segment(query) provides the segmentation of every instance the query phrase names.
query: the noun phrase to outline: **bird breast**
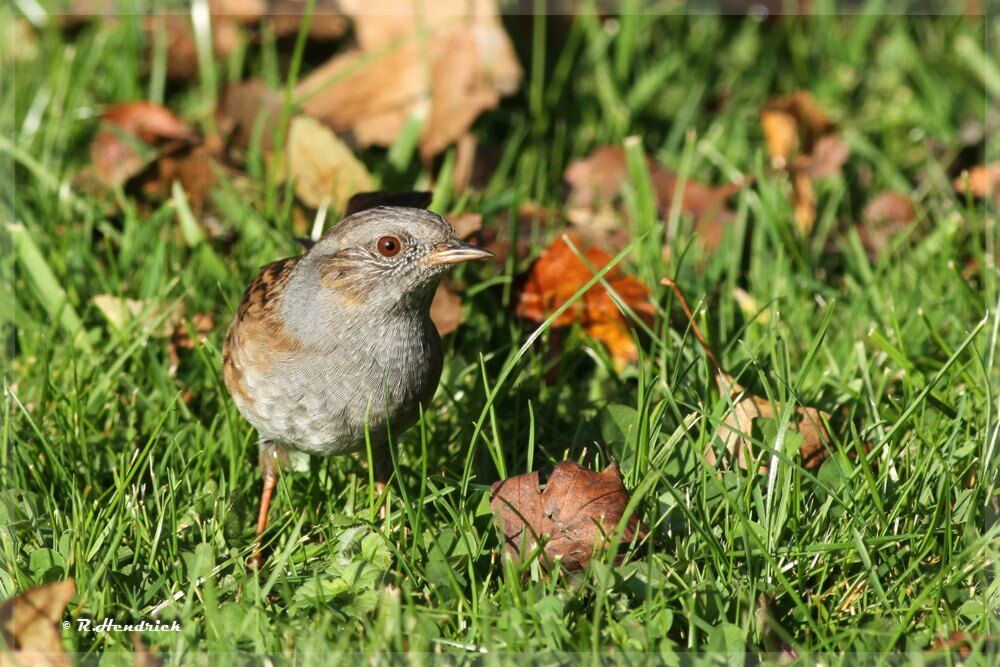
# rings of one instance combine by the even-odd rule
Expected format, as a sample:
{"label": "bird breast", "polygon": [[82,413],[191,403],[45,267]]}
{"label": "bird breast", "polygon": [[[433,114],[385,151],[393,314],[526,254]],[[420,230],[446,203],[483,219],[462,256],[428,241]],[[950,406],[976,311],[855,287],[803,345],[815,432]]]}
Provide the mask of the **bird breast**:
{"label": "bird breast", "polygon": [[362,450],[365,446],[366,429],[374,447],[391,436],[394,440],[417,421],[421,405],[427,407],[436,389],[442,368],[441,340],[428,316],[411,313],[407,316],[385,318],[364,325],[328,326],[326,344],[302,346],[289,334],[264,336],[254,335],[251,342],[244,345],[238,330],[227,360],[226,381],[241,413],[256,427],[261,437],[304,452],[327,456]]}

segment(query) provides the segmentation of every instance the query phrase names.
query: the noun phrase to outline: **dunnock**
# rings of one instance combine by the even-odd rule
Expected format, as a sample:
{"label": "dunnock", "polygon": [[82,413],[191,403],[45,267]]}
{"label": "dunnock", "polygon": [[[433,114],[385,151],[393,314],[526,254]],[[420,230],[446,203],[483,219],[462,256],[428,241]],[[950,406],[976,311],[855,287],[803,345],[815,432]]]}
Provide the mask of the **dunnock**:
{"label": "dunnock", "polygon": [[372,444],[379,494],[384,488],[392,468],[386,445],[390,431],[394,438],[417,421],[420,407],[428,404],[436,390],[442,367],[442,343],[428,312],[440,276],[454,264],[490,257],[491,253],[459,240],[450,224],[439,215],[417,208],[380,206],[349,215],[303,254],[264,266],[245,291],[223,346],[223,377],[239,411],[258,431],[263,482],[253,566],[260,566],[260,536],[267,524],[268,511],[279,468],[293,451],[327,456],[364,450],[367,432]]}

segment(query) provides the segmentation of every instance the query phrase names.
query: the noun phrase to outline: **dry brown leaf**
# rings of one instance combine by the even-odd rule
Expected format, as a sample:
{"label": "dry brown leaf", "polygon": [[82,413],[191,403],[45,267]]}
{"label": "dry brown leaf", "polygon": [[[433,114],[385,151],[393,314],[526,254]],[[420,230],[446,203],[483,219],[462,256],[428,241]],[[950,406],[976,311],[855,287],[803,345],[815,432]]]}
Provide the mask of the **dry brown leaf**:
{"label": "dry brown leaf", "polygon": [[849,156],[849,146],[834,133],[834,123],[811,94],[806,91],[798,91],[791,95],[770,99],[761,114],[762,127],[772,167],[779,170],[788,170],[793,178],[794,217],[797,229],[805,236],[812,231],[816,217],[816,202],[812,180],[838,174]]}
{"label": "dry brown leaf", "polygon": [[196,340],[192,339],[187,327],[183,321],[178,321],[170,335],[170,340],[168,346],[168,354],[170,361],[168,371],[170,375],[174,375],[180,364],[179,349],[194,349],[199,342],[205,341],[215,327],[214,320],[210,314],[195,314],[191,319],[191,324],[196,334]]}
{"label": "dry brown leaf", "polygon": [[[199,73],[201,65],[198,59],[198,52],[191,16],[179,14],[168,14],[148,19],[146,23],[146,31],[151,35],[163,31],[167,41],[166,70],[169,79],[180,82],[194,79]],[[211,24],[212,48],[214,57],[218,60],[224,60],[239,47],[243,40],[243,35],[237,22],[228,16],[217,15],[212,17]]]}
{"label": "dry brown leaf", "polygon": [[863,217],[866,222],[877,224],[907,224],[915,218],[916,212],[913,202],[907,195],[898,192],[884,191],[879,193],[866,204],[863,213]]}
{"label": "dry brown leaf", "polygon": [[260,132],[260,148],[266,152],[270,152],[276,139],[274,129],[280,120],[283,101],[280,92],[270,89],[260,79],[231,83],[222,90],[219,105],[216,111],[216,122],[223,133],[232,138],[235,144],[242,148],[248,147],[256,131]]}
{"label": "dry brown leaf", "polygon": [[[623,248],[628,242],[628,232],[623,226],[619,197],[622,187],[629,181],[624,148],[617,146],[598,147],[588,158],[575,161],[567,167],[563,177],[570,186],[566,212],[567,219],[574,225],[581,236],[604,247],[615,249]],[[710,186],[688,179],[684,184],[680,210],[695,219],[695,233],[709,251],[714,250],[721,240],[725,229],[735,215],[726,202],[746,186],[747,181],[716,186]],[[647,165],[660,213],[667,215],[679,190],[680,180],[675,173],[647,157]]]}
{"label": "dry brown leaf", "polygon": [[[724,370],[714,352],[702,334],[684,295],[679,286],[669,278],[663,278],[660,282],[673,290],[687,318],[693,334],[704,350],[711,364],[719,392],[733,401],[733,407],[718,430],[717,435],[740,467],[746,469],[756,457],[750,439],[753,423],[757,419],[774,419],[781,408],[780,404],[774,406],[764,398],[750,394]],[[833,443],[825,424],[831,415],[814,408],[799,406],[795,408],[796,417],[789,424],[789,428],[798,432],[804,437],[799,450],[803,467],[813,470],[818,468],[828,456],[828,447]],[[708,443],[704,453],[707,461],[714,465],[717,461],[712,443]],[[762,462],[758,470],[762,474],[768,471],[768,463]]]}
{"label": "dry brown leaf", "polygon": [[289,132],[286,163],[286,175],[295,182],[295,191],[300,200],[309,207],[317,209],[326,204],[338,209],[347,203],[348,199],[357,192],[371,189],[372,182],[367,170],[351,151],[331,130],[312,118],[299,116],[292,120]]}
{"label": "dry brown leaf", "polygon": [[828,177],[839,173],[849,155],[849,146],[836,135],[828,134],[818,139],[815,144],[811,153],[806,156],[800,156],[800,160],[795,169],[797,173],[802,173],[813,179]]}
{"label": "dry brown leaf", "polygon": [[457,236],[463,240],[467,240],[482,229],[482,215],[478,213],[466,212],[459,215],[450,215],[445,217],[455,230]]}
{"label": "dry brown leaf", "polygon": [[430,316],[438,331],[439,335],[444,336],[456,330],[465,320],[461,297],[452,291],[442,283],[438,285],[430,307]]}
{"label": "dry brown leaf", "polygon": [[916,211],[912,200],[904,194],[890,191],[885,191],[880,193],[867,203],[863,212],[863,221],[855,225],[855,229],[864,248],[873,260],[887,247],[894,237],[916,218]]}
{"label": "dry brown leaf", "polygon": [[[302,20],[307,8],[307,0],[270,0],[265,3],[265,10],[259,18],[260,22],[269,24],[277,38],[295,37],[301,28]],[[318,41],[331,41],[342,37],[349,29],[349,22],[340,10],[339,3],[335,0],[316,0],[307,31],[308,39]],[[223,0],[229,4],[234,0]]]}
{"label": "dry brown leaf", "polygon": [[784,169],[789,163],[791,157],[798,149],[798,127],[795,117],[789,112],[778,109],[765,109],[760,116],[765,139],[773,168],[779,170]]}
{"label": "dry brown leaf", "polygon": [[118,104],[107,107],[102,116],[102,127],[91,143],[90,151],[95,173],[102,183],[110,187],[123,185],[146,168],[162,151],[190,144],[197,140],[197,135],[190,127],[165,107],[148,102],[139,101]]}
{"label": "dry brown leaf", "polygon": [[206,142],[161,155],[156,162],[157,171],[143,185],[143,191],[146,196],[153,199],[169,197],[173,182],[179,181],[184,190],[191,209],[199,217],[208,203],[209,194],[218,182],[215,157],[220,151]]}
{"label": "dry brown leaf", "polygon": [[802,235],[808,235],[814,227],[816,216],[816,200],[812,180],[806,173],[796,172],[793,176],[793,190],[794,218],[796,227]]}
{"label": "dry brown leaf", "polygon": [[[584,248],[579,238],[571,238],[593,270],[578,257],[564,237],[559,237],[547,247],[527,272],[516,306],[516,314],[520,317],[538,322],[544,321],[549,315],[560,307],[612,260],[611,255],[596,247]],[[590,336],[603,342],[617,363],[635,360],[638,353],[627,322],[610,294],[601,283],[597,283],[552,323],[552,327],[563,327],[578,322]],[[617,266],[606,274],[605,279],[618,296],[640,317],[651,322],[656,311],[649,299],[649,290],[639,279],[627,275]]]}
{"label": "dry brown leaf", "polygon": [[13,664],[24,664],[68,667],[72,662],[63,647],[59,625],[66,606],[76,592],[74,580],[70,579],[51,583],[30,589],[0,605],[0,630],[13,659]]}
{"label": "dry brown leaf", "polygon": [[107,294],[100,294],[92,298],[93,303],[115,329],[125,332],[134,326],[151,337],[160,338],[171,336],[184,317],[184,303],[179,301],[165,307],[147,300],[135,300]]}
{"label": "dry brown leaf", "polygon": [[341,4],[354,23],[359,48],[337,56],[311,73],[296,87],[296,96],[306,113],[328,124],[339,132],[351,131],[361,145],[392,145],[411,116],[421,118],[420,152],[427,160],[466,133],[481,112],[496,106],[501,96],[514,92],[523,76],[512,46],[500,22],[492,0],[427,0],[403,4],[386,0],[375,1],[347,0]]}
{"label": "dry brown leaf", "polygon": [[452,174],[452,187],[454,192],[460,194],[466,191],[471,184],[476,165],[477,140],[474,134],[467,132],[457,139],[454,168]]}
{"label": "dry brown leaf", "polygon": [[[542,491],[538,471],[523,474],[493,484],[490,504],[497,525],[503,533],[506,553],[515,559],[524,561],[534,557],[534,552],[541,546],[539,561],[548,567],[558,562],[568,571],[577,571],[586,567],[595,551],[607,548],[615,533],[630,499],[621,477],[617,463],[611,463],[600,473],[589,471],[570,461],[562,461],[555,468]],[[641,539],[647,531],[633,515],[623,530],[622,542],[627,543],[637,536]]]}
{"label": "dry brown leaf", "polygon": [[957,192],[979,198],[990,198],[1000,206],[1000,162],[986,165],[977,165],[967,172],[954,179],[953,186]]}
{"label": "dry brown leaf", "polygon": [[[741,468],[746,469],[753,464],[757,457],[751,439],[754,419],[777,419],[776,407],[780,411],[780,405],[774,406],[765,398],[753,395],[739,396],[740,391],[730,397],[734,402],[733,408],[716,433],[730,454]],[[804,437],[799,450],[803,467],[810,470],[816,470],[828,456],[828,446],[831,440],[824,421],[831,417],[828,413],[812,408],[797,406],[795,410],[796,419],[789,422],[789,428],[800,433]],[[713,465],[717,463],[712,445],[705,449],[706,460]],[[762,474],[768,473],[770,456],[765,456],[757,470]]]}

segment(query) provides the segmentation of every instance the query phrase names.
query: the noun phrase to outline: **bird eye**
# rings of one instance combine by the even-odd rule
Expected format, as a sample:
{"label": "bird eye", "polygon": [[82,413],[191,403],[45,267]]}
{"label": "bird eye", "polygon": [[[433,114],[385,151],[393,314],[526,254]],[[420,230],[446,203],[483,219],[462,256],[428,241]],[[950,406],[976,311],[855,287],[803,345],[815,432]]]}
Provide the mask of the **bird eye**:
{"label": "bird eye", "polygon": [[401,243],[397,238],[390,236],[384,236],[379,239],[377,243],[377,248],[380,254],[386,257],[393,257],[399,253],[401,247]]}

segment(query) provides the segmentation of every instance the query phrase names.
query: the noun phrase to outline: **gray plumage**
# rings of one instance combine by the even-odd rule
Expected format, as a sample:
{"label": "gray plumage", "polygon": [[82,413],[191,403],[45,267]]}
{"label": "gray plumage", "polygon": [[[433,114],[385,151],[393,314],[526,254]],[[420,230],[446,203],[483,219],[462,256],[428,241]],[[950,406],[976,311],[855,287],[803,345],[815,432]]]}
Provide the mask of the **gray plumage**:
{"label": "gray plumage", "polygon": [[[451,225],[440,216],[417,208],[377,207],[354,214],[331,229],[304,255],[265,266],[246,292],[224,346],[224,378],[240,412],[256,428],[263,443],[324,456],[348,453],[365,448],[365,425],[375,446],[384,443],[389,431],[398,436],[417,421],[421,405],[426,407],[436,390],[442,367],[442,343],[429,314],[431,300],[442,274],[453,264],[490,255],[457,239]],[[399,242],[398,255],[384,256],[377,246],[385,237]]]}

